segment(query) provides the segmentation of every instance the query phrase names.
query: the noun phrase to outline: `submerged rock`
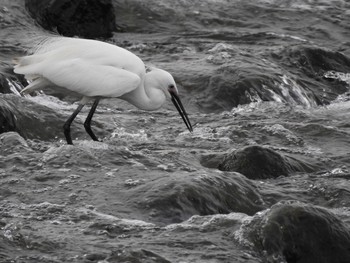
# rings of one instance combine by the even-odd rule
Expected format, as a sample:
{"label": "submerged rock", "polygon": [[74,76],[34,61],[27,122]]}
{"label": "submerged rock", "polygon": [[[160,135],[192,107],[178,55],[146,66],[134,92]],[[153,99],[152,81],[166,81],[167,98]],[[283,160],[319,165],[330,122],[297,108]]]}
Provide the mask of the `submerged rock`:
{"label": "submerged rock", "polygon": [[105,37],[110,37],[115,28],[115,16],[113,6],[110,0],[77,0],[73,1],[67,0],[52,0],[48,1],[34,0],[26,0],[26,7],[33,18],[44,28],[48,30],[57,30],[58,33],[67,36],[75,36],[75,35],[88,38]]}
{"label": "submerged rock", "polygon": [[326,263],[341,263],[350,262],[350,230],[348,226],[340,220],[337,216],[326,209],[319,207],[296,202],[286,202],[274,205],[265,213],[261,215],[257,215],[247,227],[248,237],[259,251],[265,254],[268,262],[307,263],[311,262]]}
{"label": "submerged rock", "polygon": [[282,155],[271,149],[260,146],[249,146],[242,149],[239,149],[230,153],[217,156],[210,155],[202,158],[202,165],[212,168],[217,168],[223,171],[233,171],[241,173],[250,179],[258,179],[275,178],[281,176],[287,176],[295,172],[310,172],[315,169],[311,165],[297,159],[287,156]]}
{"label": "submerged rock", "polygon": [[129,190],[130,196],[128,200],[138,204],[142,209],[146,209],[150,216],[157,221],[168,223],[176,223],[184,221],[194,215],[227,214],[231,212],[240,212],[251,215],[262,209],[263,209],[263,202],[255,186],[247,179],[239,174],[232,175],[232,174],[221,173],[212,175],[187,175],[176,176],[172,175],[171,178],[160,178],[156,181],[153,181],[148,184],[134,188]]}

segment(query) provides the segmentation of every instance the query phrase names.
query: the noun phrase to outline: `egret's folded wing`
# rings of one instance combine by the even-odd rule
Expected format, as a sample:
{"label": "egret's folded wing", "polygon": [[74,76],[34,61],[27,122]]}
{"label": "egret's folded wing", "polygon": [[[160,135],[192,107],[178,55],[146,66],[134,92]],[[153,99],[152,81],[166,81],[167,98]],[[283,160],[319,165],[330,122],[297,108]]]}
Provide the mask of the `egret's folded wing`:
{"label": "egret's folded wing", "polygon": [[78,93],[87,96],[118,97],[135,89],[140,85],[141,81],[139,76],[129,71],[119,68],[111,66],[93,64],[87,60],[81,59],[73,59],[69,60],[66,60],[50,63],[50,65],[39,67],[41,72],[31,72],[43,77],[56,85]]}

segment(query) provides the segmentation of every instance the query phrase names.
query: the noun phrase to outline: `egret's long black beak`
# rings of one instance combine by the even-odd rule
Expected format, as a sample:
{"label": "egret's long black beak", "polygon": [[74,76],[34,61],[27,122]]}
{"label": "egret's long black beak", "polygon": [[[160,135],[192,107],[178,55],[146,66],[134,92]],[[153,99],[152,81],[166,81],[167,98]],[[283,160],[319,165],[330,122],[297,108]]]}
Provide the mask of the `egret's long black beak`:
{"label": "egret's long black beak", "polygon": [[181,102],[181,101],[176,93],[177,92],[170,92],[172,99],[171,99],[173,103],[177,109],[183,120],[187,127],[190,132],[194,131],[193,130],[192,126],[190,122],[187,114]]}

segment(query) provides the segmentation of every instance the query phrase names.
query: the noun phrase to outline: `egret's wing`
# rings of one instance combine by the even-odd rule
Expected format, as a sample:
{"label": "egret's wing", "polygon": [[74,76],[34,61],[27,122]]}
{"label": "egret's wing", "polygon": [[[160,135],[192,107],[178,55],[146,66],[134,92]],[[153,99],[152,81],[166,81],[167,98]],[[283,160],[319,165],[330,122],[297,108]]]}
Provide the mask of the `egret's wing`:
{"label": "egret's wing", "polygon": [[63,87],[74,92],[90,97],[96,96],[107,97],[118,97],[135,89],[140,85],[141,81],[139,76],[129,71],[119,68],[111,66],[94,64],[88,60],[76,58],[78,59],[70,59],[47,63],[43,62],[38,64],[29,66],[26,68],[17,68],[17,71],[22,74],[37,75],[46,79],[50,82],[58,86]]}

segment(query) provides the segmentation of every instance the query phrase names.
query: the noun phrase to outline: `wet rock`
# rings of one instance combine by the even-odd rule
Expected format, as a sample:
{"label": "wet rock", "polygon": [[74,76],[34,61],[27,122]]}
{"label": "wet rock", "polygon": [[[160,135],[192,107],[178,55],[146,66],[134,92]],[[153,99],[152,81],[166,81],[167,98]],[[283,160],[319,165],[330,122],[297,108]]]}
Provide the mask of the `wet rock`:
{"label": "wet rock", "polygon": [[[9,94],[0,94],[0,122],[0,128],[3,132],[10,131],[17,131],[23,138],[28,139],[53,140],[57,140],[57,138],[61,138],[65,140],[63,132],[63,125],[71,113],[65,114],[60,109],[43,105],[17,95]],[[80,138],[89,138],[85,131],[83,125],[84,115],[81,120],[79,115],[72,124],[71,131],[73,136],[77,136]],[[93,128],[97,135],[97,136],[101,138],[106,130],[99,126],[98,123]]]}
{"label": "wet rock", "polygon": [[221,173],[212,175],[200,174],[171,175],[171,178],[160,178],[147,184],[129,190],[130,196],[127,200],[136,203],[142,209],[146,209],[152,219],[162,223],[176,223],[184,221],[194,215],[227,214],[231,212],[241,212],[250,215],[255,213],[263,208],[263,202],[255,186],[247,179],[239,174],[232,175],[232,174]]}
{"label": "wet rock", "polygon": [[239,149],[230,153],[215,156],[211,155],[202,157],[202,165],[212,168],[215,167],[223,171],[233,171],[241,173],[250,179],[258,179],[275,178],[281,176],[287,176],[295,172],[310,172],[314,170],[312,165],[291,157],[282,155],[271,149],[260,146],[249,146],[242,149]]}
{"label": "wet rock", "polygon": [[27,9],[33,18],[44,28],[48,30],[57,30],[58,33],[67,36],[79,36],[88,38],[105,37],[110,37],[115,28],[115,18],[113,6],[111,0],[78,0],[74,1],[66,0],[52,0],[48,1],[34,0],[26,0],[25,4]]}
{"label": "wet rock", "polygon": [[67,117],[48,107],[36,103],[19,96],[9,94],[1,95],[0,93],[0,105],[5,105],[8,116],[12,116],[15,118],[9,118],[12,130],[17,132],[26,139],[54,139],[56,136],[63,137],[63,128],[64,121]]}
{"label": "wet rock", "polygon": [[290,74],[294,74],[302,82],[306,84],[308,88],[314,95],[320,104],[328,104],[339,95],[342,94],[348,90],[348,83],[338,78],[327,77],[327,72],[337,72],[344,73],[350,71],[350,58],[339,52],[316,47],[313,47],[300,45],[298,46],[285,48],[278,52],[275,52],[270,55],[283,67],[288,68]]}
{"label": "wet rock", "polygon": [[[238,56],[232,55],[234,62],[227,63],[216,70],[210,73],[210,77],[206,76],[204,79],[199,74],[197,78],[191,77],[194,83],[194,87],[198,87],[200,91],[197,96],[197,102],[201,109],[207,112],[214,112],[229,111],[235,107],[253,102],[268,101],[274,101],[286,103],[293,105],[315,106],[322,103],[319,97],[312,91],[306,88],[298,79],[284,75],[281,70],[270,65],[270,63],[260,62],[258,58],[247,58],[243,56]],[[264,67],[264,72],[260,71],[262,66]]]}
{"label": "wet rock", "polygon": [[276,204],[263,214],[256,216],[247,227],[248,237],[259,251],[263,253],[267,258],[267,262],[307,263],[311,262],[326,263],[330,262],[335,263],[341,263],[350,262],[350,230],[348,226],[340,220],[337,216],[326,209],[319,207],[296,202],[285,202]]}
{"label": "wet rock", "polygon": [[[207,112],[215,112],[228,111],[239,105],[262,101],[274,101],[286,103],[293,105],[303,105],[309,107],[328,104],[338,96],[348,90],[348,83],[337,76],[338,71],[342,74],[350,71],[350,58],[341,53],[320,48],[298,45],[291,48],[285,48],[276,52],[263,54],[270,59],[265,60],[260,57],[252,57],[248,55],[226,47],[225,56],[222,60],[222,51],[216,46],[209,50],[210,55],[206,62],[216,65],[215,61],[220,61],[224,64],[204,77],[195,73],[188,77],[194,89],[198,88],[199,92],[196,100],[201,109]],[[287,68],[288,72],[281,69]]]}
{"label": "wet rock", "polygon": [[235,107],[242,104],[247,104],[253,101],[247,94],[250,90],[252,91],[260,85],[259,80],[256,79],[252,80],[240,80],[233,74],[218,73],[216,74],[214,73],[210,78],[209,82],[207,86],[207,89],[203,92],[203,96],[199,98],[199,103],[206,111],[211,112],[218,112],[226,110],[230,110]]}

